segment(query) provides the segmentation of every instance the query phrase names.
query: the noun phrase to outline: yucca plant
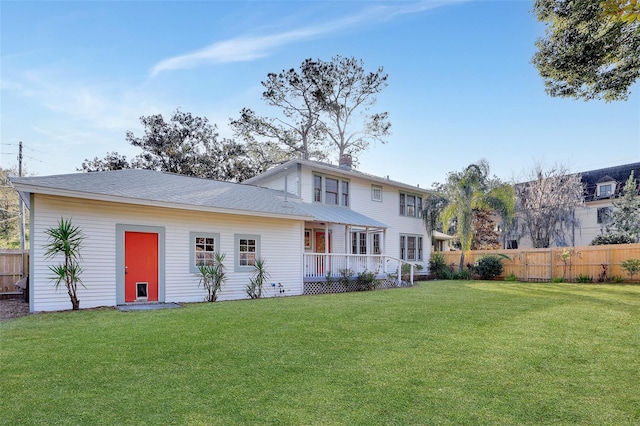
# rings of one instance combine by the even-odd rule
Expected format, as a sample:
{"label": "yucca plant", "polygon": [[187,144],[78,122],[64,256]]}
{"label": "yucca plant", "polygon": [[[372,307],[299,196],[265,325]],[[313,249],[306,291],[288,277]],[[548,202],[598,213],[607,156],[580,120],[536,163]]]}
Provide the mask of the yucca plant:
{"label": "yucca plant", "polygon": [[78,283],[84,287],[80,278],[83,269],[79,263],[81,259],[80,251],[85,237],[82,233],[79,227],[73,225],[70,219],[66,219],[62,216],[57,227],[48,228],[45,232],[48,236],[48,243],[44,247],[46,250],[45,255],[45,259],[50,259],[62,254],[64,257],[64,263],[55,266],[49,265],[49,268],[54,275],[50,278],[54,283],[57,290],[64,281],[64,283],[71,301],[73,310],[79,310],[80,301],[77,295],[77,289]]}
{"label": "yucca plant", "polygon": [[270,275],[266,269],[264,259],[256,259],[254,265],[254,273],[246,289],[248,296],[252,299],[258,299],[262,297],[262,292],[264,284],[268,281]]}
{"label": "yucca plant", "polygon": [[210,302],[214,302],[217,300],[219,291],[227,278],[224,264],[223,262],[226,256],[226,253],[214,253],[213,265],[198,265],[198,269],[200,274],[200,279],[199,286],[202,285],[207,291],[206,301]]}

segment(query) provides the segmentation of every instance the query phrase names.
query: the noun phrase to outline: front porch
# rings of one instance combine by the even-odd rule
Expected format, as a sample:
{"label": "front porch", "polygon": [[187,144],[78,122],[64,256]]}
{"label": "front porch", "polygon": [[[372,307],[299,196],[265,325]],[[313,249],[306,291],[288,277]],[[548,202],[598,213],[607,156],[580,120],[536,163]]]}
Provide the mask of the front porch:
{"label": "front porch", "polygon": [[[414,281],[414,265],[396,258],[384,255],[365,255],[322,253],[304,253],[304,294],[313,294],[332,293],[397,287],[412,286]],[[409,273],[402,275],[402,264],[409,265]],[[376,282],[368,283],[366,274],[371,273]]]}

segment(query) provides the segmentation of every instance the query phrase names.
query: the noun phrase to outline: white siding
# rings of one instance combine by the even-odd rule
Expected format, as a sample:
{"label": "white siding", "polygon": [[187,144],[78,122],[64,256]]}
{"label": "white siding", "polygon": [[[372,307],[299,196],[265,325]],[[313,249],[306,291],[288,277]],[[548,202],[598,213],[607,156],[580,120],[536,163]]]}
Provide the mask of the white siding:
{"label": "white siding", "polygon": [[[34,217],[32,242],[34,266],[30,280],[33,291],[32,311],[44,311],[70,309],[71,305],[65,288],[56,290],[49,279],[50,273],[47,265],[57,264],[59,260],[44,260],[44,246],[47,242],[46,228],[55,227],[61,216],[72,219],[73,224],[79,226],[86,237],[82,254],[84,271],[82,277],[85,287],[79,287],[78,294],[81,308],[116,305],[116,274],[121,272],[116,270],[116,224],[164,227],[166,240],[165,261],[165,302],[195,302],[204,300],[205,290],[198,286],[198,276],[189,271],[189,232],[208,232],[220,234],[220,251],[226,253],[226,265],[229,278],[221,291],[219,300],[226,300],[247,298],[245,288],[252,273],[234,273],[234,234],[254,234],[260,236],[260,253],[271,276],[271,282],[281,283],[286,290],[285,295],[298,295],[302,293],[302,271],[303,223],[297,220],[275,219],[197,212],[160,208],[156,208],[36,195],[34,205]],[[275,291],[269,286],[264,289],[267,297],[274,295]]]}
{"label": "white siding", "polygon": [[[426,269],[430,255],[431,241],[427,236],[422,218],[401,216],[399,212],[399,192],[413,193],[403,188],[399,188],[391,184],[383,184],[359,178],[347,178],[340,175],[334,175],[341,179],[350,181],[350,208],[358,212],[385,224],[389,227],[384,238],[383,253],[389,256],[400,258],[400,234],[423,235],[423,261],[414,263],[419,263]],[[302,201],[313,202],[313,172],[311,168],[303,167],[301,174]],[[335,224],[332,228],[332,246],[334,253],[345,253],[345,226]],[[382,202],[372,200],[371,185],[382,186],[383,190]],[[424,198],[425,194],[416,191],[415,194]],[[325,176],[333,176],[323,171],[319,173]],[[350,242],[346,249],[350,249]]]}

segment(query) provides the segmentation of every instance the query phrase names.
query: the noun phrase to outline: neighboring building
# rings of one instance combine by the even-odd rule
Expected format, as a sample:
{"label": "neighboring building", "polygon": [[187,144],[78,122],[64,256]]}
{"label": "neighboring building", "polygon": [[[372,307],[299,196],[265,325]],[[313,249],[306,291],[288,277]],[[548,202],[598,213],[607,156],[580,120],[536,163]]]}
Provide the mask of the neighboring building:
{"label": "neighboring building", "polygon": [[[349,168],[296,159],[241,184],[215,181],[146,170],[126,170],[53,176],[11,178],[11,182],[30,209],[30,308],[31,312],[70,309],[70,302],[64,289],[55,290],[50,278],[49,267],[60,260],[45,260],[46,229],[55,227],[61,217],[69,218],[86,236],[82,257],[84,287],[77,290],[82,308],[145,302],[194,302],[204,300],[205,290],[199,286],[197,266],[218,251],[226,254],[227,280],[218,300],[247,299],[246,291],[255,258],[264,258],[272,281],[265,291],[267,296],[304,294],[307,284],[324,280],[328,274],[337,276],[347,268],[355,274],[366,270],[385,277],[397,271],[402,261],[426,267],[431,249],[421,216],[422,198],[428,193],[424,189],[361,173]],[[450,237],[438,236],[442,242]]]}
{"label": "neighboring building", "polygon": [[[640,162],[618,166],[588,171],[580,173],[582,182],[584,186],[584,205],[575,210],[576,225],[569,230],[564,241],[558,241],[552,242],[551,247],[568,246],[588,246],[594,238],[604,232],[604,227],[614,208],[613,202],[621,196],[623,188],[633,170],[636,182],[640,182]],[[507,237],[504,248],[532,248],[531,239],[526,234],[520,238]]]}

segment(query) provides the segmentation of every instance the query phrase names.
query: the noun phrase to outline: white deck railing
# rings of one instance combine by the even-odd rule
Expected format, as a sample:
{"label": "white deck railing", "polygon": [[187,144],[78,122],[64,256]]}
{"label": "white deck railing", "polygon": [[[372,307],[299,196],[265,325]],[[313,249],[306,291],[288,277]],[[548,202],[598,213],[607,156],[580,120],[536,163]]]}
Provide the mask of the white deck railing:
{"label": "white deck railing", "polygon": [[304,272],[305,280],[319,281],[325,280],[327,276],[334,277],[341,277],[347,271],[351,271],[351,275],[353,276],[366,272],[371,272],[377,275],[390,274],[394,275],[399,279],[401,276],[401,267],[403,263],[407,263],[411,265],[410,274],[410,281],[413,285],[414,265],[399,259],[383,255],[369,255],[322,253],[304,253]]}

